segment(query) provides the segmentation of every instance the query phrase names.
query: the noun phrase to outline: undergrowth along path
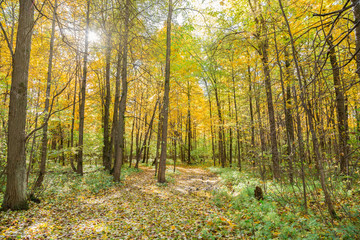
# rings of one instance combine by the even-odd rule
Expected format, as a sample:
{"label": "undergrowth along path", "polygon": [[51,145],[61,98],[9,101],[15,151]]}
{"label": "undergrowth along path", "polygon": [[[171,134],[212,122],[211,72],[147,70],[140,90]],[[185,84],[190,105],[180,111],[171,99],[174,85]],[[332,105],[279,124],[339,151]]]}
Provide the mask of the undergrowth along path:
{"label": "undergrowth along path", "polygon": [[62,201],[44,202],[38,205],[34,205],[28,212],[13,212],[1,213],[1,221],[0,236],[7,238],[57,239],[169,239],[218,238],[237,239],[242,238],[239,231],[227,215],[227,210],[217,207],[213,204],[211,192],[219,187],[219,179],[217,175],[201,168],[185,168],[181,167],[173,174],[169,168],[167,175],[169,183],[162,185],[157,184],[154,175],[154,169],[142,167],[142,171],[129,176],[123,183],[101,191],[96,194],[88,192],[74,196],[66,196]]}

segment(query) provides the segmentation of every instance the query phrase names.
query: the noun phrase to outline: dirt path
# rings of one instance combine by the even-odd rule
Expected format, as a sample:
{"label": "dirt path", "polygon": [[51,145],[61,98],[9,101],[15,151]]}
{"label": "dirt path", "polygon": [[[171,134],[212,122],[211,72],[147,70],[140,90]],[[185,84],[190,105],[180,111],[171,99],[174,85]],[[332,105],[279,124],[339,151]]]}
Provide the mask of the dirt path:
{"label": "dirt path", "polygon": [[125,180],[123,185],[114,187],[98,194],[75,199],[68,199],[62,203],[44,205],[40,204],[37,212],[29,211],[23,215],[24,222],[12,212],[14,218],[13,227],[2,232],[3,236],[18,236],[41,239],[172,239],[192,239],[203,238],[207,239],[211,236],[228,239],[235,238],[237,229],[227,217],[225,211],[216,207],[211,200],[211,191],[218,188],[219,177],[203,169],[195,168],[178,168],[179,174],[169,174],[167,186],[157,184],[153,169],[147,168],[142,168],[142,172],[132,175]]}

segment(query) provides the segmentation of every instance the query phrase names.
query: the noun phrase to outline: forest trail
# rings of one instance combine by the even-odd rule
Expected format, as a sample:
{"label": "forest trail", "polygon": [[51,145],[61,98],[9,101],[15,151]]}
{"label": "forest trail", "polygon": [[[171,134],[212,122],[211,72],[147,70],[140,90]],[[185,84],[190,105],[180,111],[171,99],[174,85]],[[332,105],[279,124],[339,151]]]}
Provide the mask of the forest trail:
{"label": "forest trail", "polygon": [[0,230],[0,236],[18,236],[41,239],[134,239],[179,239],[208,238],[209,234],[218,238],[239,239],[239,235],[235,237],[236,227],[228,217],[225,209],[219,208],[213,205],[211,192],[220,186],[220,178],[207,170],[200,168],[177,168],[176,173],[172,173],[172,168],[167,170],[168,183],[160,186],[154,176],[154,169],[142,167],[142,171],[131,175],[120,185],[101,191],[97,194],[90,194],[54,204],[48,203],[40,203],[36,208],[24,213],[21,221],[15,212],[9,213],[15,217],[11,223],[11,216],[6,227]]}

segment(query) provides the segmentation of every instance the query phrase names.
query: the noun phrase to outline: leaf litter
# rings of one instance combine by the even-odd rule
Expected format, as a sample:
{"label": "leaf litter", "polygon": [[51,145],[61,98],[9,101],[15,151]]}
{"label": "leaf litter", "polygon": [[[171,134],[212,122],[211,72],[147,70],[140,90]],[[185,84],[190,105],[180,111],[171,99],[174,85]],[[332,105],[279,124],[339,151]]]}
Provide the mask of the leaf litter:
{"label": "leaf litter", "polygon": [[69,192],[60,198],[50,199],[45,199],[39,204],[31,204],[30,210],[17,212],[0,212],[0,239],[81,239],[175,239],[214,238],[239,239],[244,238],[233,222],[227,209],[217,207],[212,201],[212,193],[220,187],[220,178],[215,174],[204,169],[179,167],[177,174],[171,173],[167,175],[170,180],[166,185],[158,185],[152,168],[142,167],[142,171],[128,176],[121,184],[111,186],[96,193],[89,191]]}

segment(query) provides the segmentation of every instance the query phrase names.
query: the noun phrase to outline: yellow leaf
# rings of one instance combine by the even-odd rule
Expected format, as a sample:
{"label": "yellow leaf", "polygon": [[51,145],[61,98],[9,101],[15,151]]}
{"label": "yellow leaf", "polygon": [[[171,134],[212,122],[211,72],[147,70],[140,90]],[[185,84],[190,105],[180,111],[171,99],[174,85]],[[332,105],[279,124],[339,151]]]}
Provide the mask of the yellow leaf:
{"label": "yellow leaf", "polygon": [[171,230],[175,230],[176,228],[173,224],[171,227]]}

